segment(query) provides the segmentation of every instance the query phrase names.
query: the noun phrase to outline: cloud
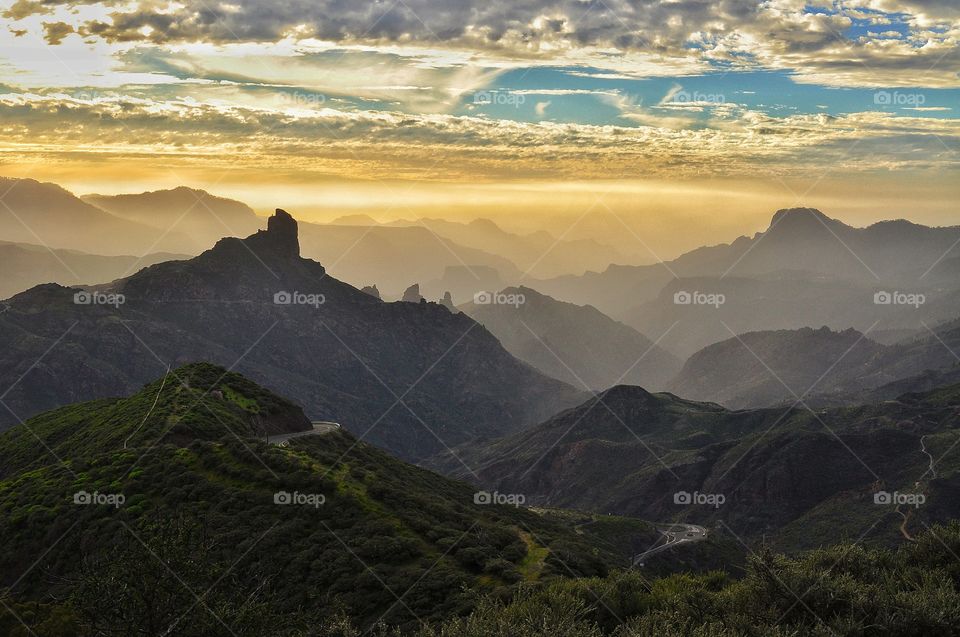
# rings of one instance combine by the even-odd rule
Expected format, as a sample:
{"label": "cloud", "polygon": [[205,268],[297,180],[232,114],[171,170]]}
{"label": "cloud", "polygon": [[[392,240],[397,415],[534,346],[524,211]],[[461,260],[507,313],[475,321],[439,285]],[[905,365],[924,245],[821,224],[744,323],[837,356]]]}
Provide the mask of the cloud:
{"label": "cloud", "polygon": [[552,101],[547,101],[537,102],[535,106],[535,112],[537,116],[541,118],[545,116],[546,110],[552,103]]}
{"label": "cloud", "polygon": [[542,122],[515,122],[479,117],[373,111],[346,111],[324,107],[305,113],[293,108],[248,108],[198,103],[187,99],[162,101],[98,95],[83,100],[61,94],[31,94],[0,95],[0,114],[6,130],[0,149],[12,155],[38,153],[46,158],[83,154],[87,157],[165,157],[165,161],[193,161],[226,169],[241,166],[294,175],[318,175],[374,179],[383,177],[459,181],[493,178],[537,178],[630,179],[640,171],[647,176],[674,179],[711,176],[820,175],[827,166],[836,171],[955,170],[960,140],[960,122],[875,112],[832,117],[824,114],[775,117],[738,107],[722,115],[724,126],[689,129],[659,125],[670,120],[650,116],[646,125],[635,127]]}
{"label": "cloud", "polygon": [[[69,23],[83,36],[116,44],[149,43],[167,46],[200,42],[221,45],[240,43],[324,42],[337,47],[426,48],[439,52],[467,52],[472,62],[500,65],[545,64],[593,67],[592,73],[629,77],[662,74],[664,68],[677,75],[720,68],[792,70],[800,81],[840,86],[958,86],[960,13],[954,0],[851,0],[840,5],[793,0],[607,0],[599,3],[580,0],[533,0],[521,3],[504,0],[409,0],[397,3],[349,2],[342,0],[238,0],[216,3],[205,0],[132,0],[128,2],[72,0],[15,0],[3,14],[13,21],[56,11],[58,17],[78,7],[88,7]],[[847,30],[864,25],[890,24],[904,30],[903,37],[892,38],[876,29],[855,35]]]}
{"label": "cloud", "polygon": [[61,44],[63,39],[68,35],[74,33],[74,28],[70,25],[63,22],[43,22],[44,32],[44,38],[47,43],[54,46]]}

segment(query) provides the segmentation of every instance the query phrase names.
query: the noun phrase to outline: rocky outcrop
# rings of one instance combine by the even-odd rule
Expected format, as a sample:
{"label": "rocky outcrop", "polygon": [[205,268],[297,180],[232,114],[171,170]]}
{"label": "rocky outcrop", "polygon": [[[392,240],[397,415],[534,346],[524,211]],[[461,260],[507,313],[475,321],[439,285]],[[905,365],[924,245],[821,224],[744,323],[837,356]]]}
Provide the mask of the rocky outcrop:
{"label": "rocky outcrop", "polygon": [[401,300],[404,302],[418,303],[424,299],[420,293],[420,288],[419,284],[413,284],[405,290]]}
{"label": "rocky outcrop", "polygon": [[443,297],[439,300],[439,304],[444,307],[452,311],[456,311],[456,308],[453,301],[452,296],[450,291],[446,291]]}
{"label": "rocky outcrop", "polygon": [[300,256],[297,221],[288,213],[281,209],[276,209],[275,213],[268,221],[268,228],[264,231],[259,231],[244,241],[254,252],[262,251],[280,258],[294,259]]}

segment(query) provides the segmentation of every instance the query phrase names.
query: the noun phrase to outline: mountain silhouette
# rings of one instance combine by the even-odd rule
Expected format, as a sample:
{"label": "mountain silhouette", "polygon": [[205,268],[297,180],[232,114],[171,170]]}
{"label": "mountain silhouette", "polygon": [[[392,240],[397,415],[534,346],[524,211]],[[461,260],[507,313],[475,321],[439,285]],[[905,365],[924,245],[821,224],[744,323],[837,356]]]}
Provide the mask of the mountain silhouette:
{"label": "mountain silhouette", "polygon": [[53,282],[68,285],[104,283],[126,276],[140,268],[164,261],[186,258],[190,256],[166,253],[153,253],[139,257],[130,255],[116,256],[95,255],[75,250],[55,249],[33,244],[0,242],[0,270],[4,274],[0,281],[0,299],[5,299],[17,293],[42,283]]}
{"label": "mountain silhouette", "polygon": [[584,389],[605,389],[620,383],[638,384],[651,389],[662,389],[680,368],[680,361],[635,330],[606,316],[591,306],[580,306],[556,300],[529,287],[520,286],[478,296],[478,302],[465,304],[460,308],[496,335],[509,351],[549,375]]}
{"label": "mountain silhouette", "polygon": [[468,317],[433,303],[385,303],[328,275],[320,263],[299,257],[298,223],[289,214],[279,209],[263,229],[245,239],[227,237],[194,259],[156,264],[122,280],[87,291],[50,284],[39,286],[13,297],[0,317],[0,383],[12,387],[3,400],[13,412],[0,415],[7,425],[49,408],[76,401],[130,393],[167,366],[203,360],[237,370],[281,394],[293,397],[312,418],[341,422],[346,429],[411,460],[474,438],[486,438],[517,430],[577,401],[582,393],[545,376],[509,355],[492,335]]}
{"label": "mountain silhouette", "polygon": [[179,229],[166,227],[162,229],[137,221],[118,217],[82,200],[58,185],[29,179],[16,179],[0,177],[0,189],[4,205],[0,207],[0,237],[7,241],[20,243],[39,244],[55,249],[68,249],[109,256],[138,255],[160,252],[193,254],[202,246]]}
{"label": "mountain silhouette", "polygon": [[264,219],[258,216],[249,206],[238,201],[213,195],[203,190],[181,186],[173,189],[111,196],[99,195],[86,195],[81,199],[121,218],[156,227],[163,231],[171,230],[189,235],[193,242],[193,253],[226,235],[244,236],[263,226]]}

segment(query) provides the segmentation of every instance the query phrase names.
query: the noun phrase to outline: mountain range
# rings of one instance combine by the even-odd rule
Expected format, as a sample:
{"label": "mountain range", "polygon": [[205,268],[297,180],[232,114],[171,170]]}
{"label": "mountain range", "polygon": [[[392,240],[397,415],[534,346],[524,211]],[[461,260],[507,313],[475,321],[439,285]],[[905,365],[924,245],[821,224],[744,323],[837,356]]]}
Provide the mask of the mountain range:
{"label": "mountain range", "polygon": [[0,263],[3,267],[3,276],[0,280],[0,300],[40,284],[52,282],[64,285],[93,284],[108,282],[128,275],[143,267],[166,261],[188,258],[185,254],[153,253],[138,257],[130,255],[122,256],[108,256],[87,254],[76,250],[54,249],[39,245],[0,241]]}
{"label": "mountain range", "polygon": [[525,277],[547,278],[568,273],[580,273],[605,266],[612,262],[626,262],[630,256],[622,253],[615,248],[592,239],[576,239],[558,238],[545,231],[517,234],[506,231],[489,219],[476,219],[467,223],[427,217],[415,220],[398,220],[383,225],[395,227],[423,227],[456,244],[474,249],[494,252],[512,262]]}
{"label": "mountain range", "polygon": [[[517,634],[516,625],[537,627],[538,635],[630,635],[624,616],[643,634],[687,634],[709,614],[724,618],[710,634],[735,634],[740,626],[777,626],[796,604],[774,610],[785,578],[833,605],[850,597],[836,566],[856,572],[858,600],[868,581],[930,577],[919,602],[895,603],[896,613],[857,611],[857,619],[931,632],[900,612],[921,607],[936,618],[924,627],[951,625],[928,601],[932,588],[948,589],[957,528],[937,525],[960,517],[960,324],[959,231],[892,221],[854,229],[809,208],[778,211],[766,232],[649,267],[621,266],[518,286],[524,271],[560,273],[587,253],[593,265],[618,256],[591,242],[557,241],[548,234],[514,235],[487,221],[460,224],[434,219],[384,224],[358,217],[327,224],[299,223],[283,209],[264,220],[242,203],[185,188],[132,195],[75,197],[57,186],[23,180],[4,184],[15,197],[0,230],[19,225],[42,245],[0,243],[10,297],[0,308],[0,453],[0,634],[358,635],[395,629],[419,636]],[[94,231],[195,253],[125,256],[101,242]],[[824,626],[853,626],[834,608]],[[896,599],[899,584],[882,589],[886,599]],[[338,276],[358,276],[362,290]],[[693,605],[668,610],[679,598]]]}
{"label": "mountain range", "polygon": [[794,402],[799,399],[814,405],[856,404],[873,400],[892,399],[903,393],[928,389],[947,384],[960,363],[960,321],[954,320],[928,329],[923,333],[888,345],[876,342],[870,336],[852,329],[833,331],[826,327],[745,333],[706,347],[689,358],[678,375],[667,385],[671,392],[696,400],[715,401],[731,408],[761,407]]}
{"label": "mountain range", "polygon": [[[665,520],[677,520],[729,527],[741,537],[766,540],[788,551],[831,544],[846,538],[895,545],[933,523],[959,516],[960,460],[953,452],[960,437],[960,384],[870,405],[819,410],[795,407],[731,411],[712,403],[702,403],[628,386],[616,386],[537,426],[486,445],[458,448],[433,460],[434,467],[504,492],[524,493],[532,504]],[[462,465],[470,466],[479,480],[464,472]]]}
{"label": "mountain range", "polygon": [[[655,339],[668,332],[660,344],[683,360],[707,345],[747,332],[827,326],[835,330],[854,329],[879,333],[923,332],[923,324],[934,325],[960,315],[960,280],[955,277],[960,249],[960,227],[929,228],[901,220],[877,223],[866,228],[854,228],[807,207],[777,211],[766,231],[725,244],[700,248],[668,262],[645,266],[611,266],[604,271],[533,282],[529,285],[546,294],[579,304],[587,304]],[[892,303],[876,303],[877,295],[890,295]]]}
{"label": "mountain range", "polygon": [[[301,222],[301,244],[304,255],[327,264],[332,274],[354,285],[377,285],[387,297],[396,298],[412,283],[420,283],[430,298],[438,298],[451,288],[460,303],[485,286],[478,272],[491,270],[499,281],[517,282],[529,268],[532,275],[550,276],[602,266],[620,254],[591,240],[562,240],[543,232],[521,235],[508,232],[484,218],[466,224],[431,218],[380,224],[368,217],[352,215],[327,224]],[[263,227],[266,221],[244,203],[187,187],[117,195],[75,195],[55,184],[26,179],[0,179],[0,236],[10,242],[27,243],[108,256],[166,253],[194,255],[224,236],[244,237]],[[453,288],[444,287],[443,276],[449,267],[463,268],[470,278]],[[57,279],[46,282],[77,283],[74,276],[69,281]],[[102,284],[110,279],[82,281]],[[394,267],[400,260],[406,265],[401,269]]]}
{"label": "mountain range", "polygon": [[56,184],[39,182],[32,179],[15,179],[0,177],[0,237],[7,242],[45,245],[53,249],[77,250],[90,254],[116,256],[133,254],[140,255],[159,252],[176,253],[192,253],[201,246],[183,232],[173,229],[168,232],[160,231],[154,226],[118,217],[82,200]]}
{"label": "mountain range", "polygon": [[172,231],[189,235],[198,250],[225,236],[246,236],[263,227],[263,219],[255,214],[253,209],[239,201],[215,196],[205,191],[181,186],[173,189],[111,196],[93,194],[80,197],[86,202],[121,218],[153,227],[162,232]]}
{"label": "mountain range", "polygon": [[580,306],[556,300],[531,288],[520,286],[492,292],[479,293],[475,301],[459,306],[462,310],[487,328],[514,356],[529,363],[546,374],[577,387],[593,390],[601,390],[617,384],[635,384],[654,389],[663,389],[680,368],[680,361],[634,329],[611,319],[591,306]]}
{"label": "mountain range", "polygon": [[106,286],[84,289],[45,284],[12,297],[0,317],[0,384],[9,388],[2,398],[8,408],[0,418],[8,425],[58,405],[128,393],[168,367],[203,360],[233,368],[300,403],[312,418],[341,422],[349,430],[401,456],[416,459],[470,439],[504,434],[534,423],[581,399],[582,393],[511,357],[491,334],[468,317],[434,303],[386,303],[328,275],[320,263],[299,257],[298,224],[287,212],[277,211],[264,229],[245,239],[226,238],[194,259],[157,264]]}

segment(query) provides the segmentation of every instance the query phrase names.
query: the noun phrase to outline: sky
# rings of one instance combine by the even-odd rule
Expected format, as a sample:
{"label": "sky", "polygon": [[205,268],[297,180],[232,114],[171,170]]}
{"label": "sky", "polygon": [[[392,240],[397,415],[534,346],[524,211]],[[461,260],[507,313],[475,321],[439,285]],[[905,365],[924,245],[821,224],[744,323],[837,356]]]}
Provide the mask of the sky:
{"label": "sky", "polygon": [[717,238],[762,230],[775,209],[810,204],[856,225],[899,216],[938,226],[957,223],[960,86],[960,4],[953,0],[752,1],[740,0],[253,0],[0,0],[0,174],[55,181],[79,193],[118,193],[187,185],[242,199],[264,212],[281,205],[318,220],[362,212],[383,221],[424,215],[457,218],[491,217],[515,229],[546,228],[569,237],[648,232],[666,256]]}

